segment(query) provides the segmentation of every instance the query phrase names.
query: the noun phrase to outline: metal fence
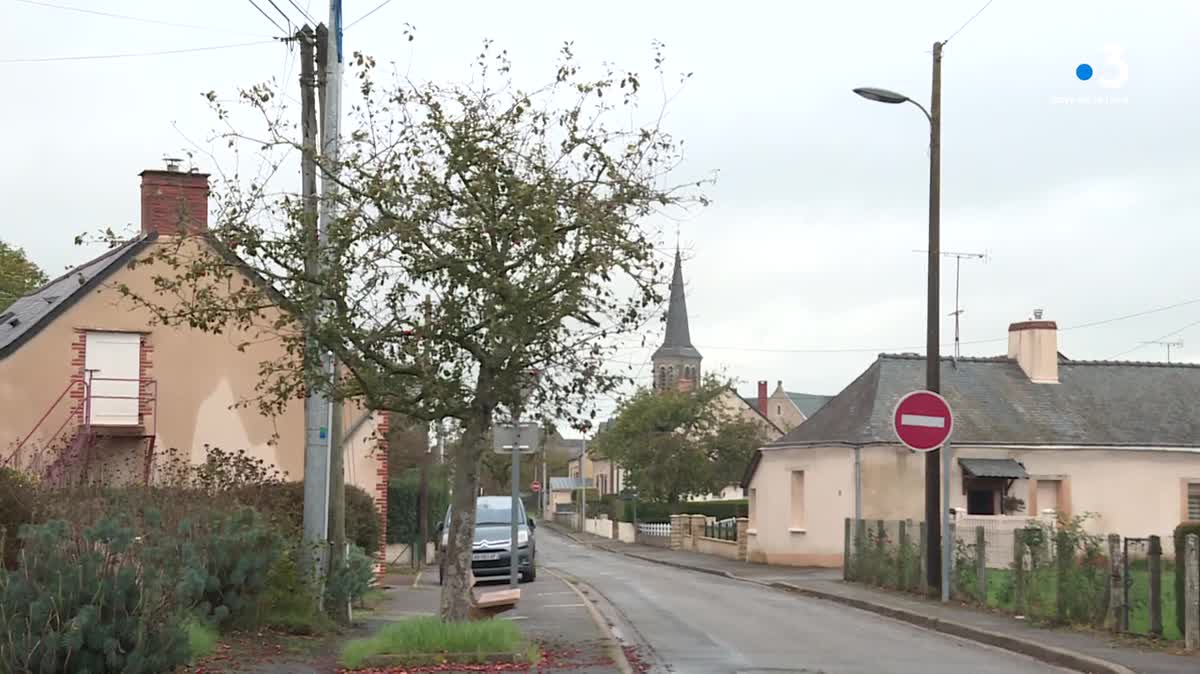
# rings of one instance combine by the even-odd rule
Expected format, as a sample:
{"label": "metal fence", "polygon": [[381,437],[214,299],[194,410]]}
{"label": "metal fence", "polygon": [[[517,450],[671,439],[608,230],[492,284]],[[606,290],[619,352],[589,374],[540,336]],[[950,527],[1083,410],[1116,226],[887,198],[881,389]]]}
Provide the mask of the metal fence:
{"label": "metal fence", "polygon": [[718,520],[710,520],[706,521],[704,529],[704,537],[735,542],[737,541],[737,525],[735,519]]}
{"label": "metal fence", "polygon": [[[1013,526],[1015,518],[959,517],[950,525],[954,543],[950,573],[951,596],[956,599],[1023,616],[1034,622],[1089,625],[1115,631],[1179,639],[1183,636],[1175,618],[1175,563],[1163,555],[1163,541],[1170,537],[1124,537],[1095,533],[1086,517],[1060,521],[1043,518],[1025,519],[1022,526]],[[844,579],[912,592],[925,593],[925,525],[911,521],[846,519]]]}

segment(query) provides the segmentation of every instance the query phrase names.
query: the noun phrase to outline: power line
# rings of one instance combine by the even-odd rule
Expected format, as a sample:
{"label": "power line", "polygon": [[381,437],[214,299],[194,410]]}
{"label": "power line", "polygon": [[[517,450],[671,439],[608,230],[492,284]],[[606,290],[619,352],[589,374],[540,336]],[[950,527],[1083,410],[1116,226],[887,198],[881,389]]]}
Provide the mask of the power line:
{"label": "power line", "polygon": [[987,0],[987,2],[959,28],[947,38],[943,41],[943,45],[947,43],[964,29],[981,14],[992,4],[993,0]]}
{"label": "power line", "polygon": [[218,50],[244,47],[274,43],[273,39],[260,41],[192,48],[159,51],[76,56],[0,59],[0,64],[34,63],[72,61],[97,60],[167,55]]}
{"label": "power line", "polygon": [[384,0],[380,4],[346,26],[343,30],[347,30],[370,16],[390,3],[392,0]]}
{"label": "power line", "polygon": [[[863,348],[859,347],[839,348],[783,349],[719,346],[701,344],[696,346],[703,349],[754,352],[779,353],[874,353],[899,352],[923,349],[925,345],[884,348]],[[1076,330],[1104,325],[1200,303],[1200,297],[1168,305],[1128,314],[1060,328],[1060,331]],[[961,342],[962,345],[973,345],[993,343],[1006,341],[1007,337],[967,341]],[[948,343],[941,346],[950,346]],[[1176,333],[1171,333],[1168,337]]]}
{"label": "power line", "polygon": [[287,34],[291,35],[293,31],[291,27],[292,23],[289,16],[276,4],[275,0],[267,0],[270,5],[284,18],[288,25]]}
{"label": "power line", "polygon": [[113,13],[78,7],[63,5],[37,0],[15,0],[19,2],[30,5],[94,15],[158,25],[243,35],[261,37],[265,37],[265,34],[232,30],[213,26],[196,25],[166,21]]}
{"label": "power line", "polygon": [[251,5],[281,32],[286,34],[288,32],[281,26],[253,0],[248,0]]}
{"label": "power line", "polygon": [[[1174,336],[1192,327],[1200,325],[1200,321],[1195,321],[1184,326],[1178,329],[1156,338],[1156,339],[1143,342],[1134,347],[1109,358],[1105,360],[1114,360],[1152,344],[1160,344],[1169,338]],[[1182,347],[1182,342],[1177,345]],[[1168,352],[1168,361],[1169,359],[1169,350]]]}
{"label": "power line", "polygon": [[288,0],[289,4],[291,4],[301,15],[306,20],[310,23],[315,24],[317,23],[306,10],[301,8],[294,0]]}

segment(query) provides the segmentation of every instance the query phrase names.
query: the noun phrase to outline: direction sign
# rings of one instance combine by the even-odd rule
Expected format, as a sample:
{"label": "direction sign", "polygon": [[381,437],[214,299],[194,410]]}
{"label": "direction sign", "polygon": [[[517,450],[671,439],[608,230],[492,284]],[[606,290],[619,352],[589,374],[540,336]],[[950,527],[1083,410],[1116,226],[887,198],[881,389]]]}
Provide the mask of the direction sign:
{"label": "direction sign", "polygon": [[917,390],[909,393],[902,397],[895,407],[893,418],[894,431],[901,443],[913,450],[923,452],[931,451],[943,445],[951,435],[953,428],[953,417],[947,401],[936,393],[924,390]]}
{"label": "direction sign", "polygon": [[541,489],[541,485],[539,481],[535,480],[531,482],[530,488],[533,493],[538,493]]}

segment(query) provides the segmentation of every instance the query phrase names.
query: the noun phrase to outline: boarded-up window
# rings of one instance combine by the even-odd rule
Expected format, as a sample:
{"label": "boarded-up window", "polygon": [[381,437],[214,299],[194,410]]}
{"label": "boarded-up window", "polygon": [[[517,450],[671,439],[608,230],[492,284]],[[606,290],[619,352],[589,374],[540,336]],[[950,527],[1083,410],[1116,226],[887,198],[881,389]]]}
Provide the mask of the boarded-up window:
{"label": "boarded-up window", "polygon": [[1053,514],[1057,514],[1058,510],[1058,498],[1061,482],[1058,480],[1038,480],[1036,493],[1037,497],[1037,513],[1029,513],[1030,515]]}
{"label": "boarded-up window", "polygon": [[806,525],[805,519],[805,494],[804,471],[792,471],[791,475],[790,524],[790,528],[795,529],[804,529]]}
{"label": "boarded-up window", "polygon": [[1187,499],[1188,520],[1200,521],[1200,482],[1188,484]]}
{"label": "boarded-up window", "polygon": [[135,426],[139,424],[140,358],[141,335],[133,333],[105,332],[88,332],[86,336],[85,369],[90,379],[90,420],[93,425],[116,426]]}

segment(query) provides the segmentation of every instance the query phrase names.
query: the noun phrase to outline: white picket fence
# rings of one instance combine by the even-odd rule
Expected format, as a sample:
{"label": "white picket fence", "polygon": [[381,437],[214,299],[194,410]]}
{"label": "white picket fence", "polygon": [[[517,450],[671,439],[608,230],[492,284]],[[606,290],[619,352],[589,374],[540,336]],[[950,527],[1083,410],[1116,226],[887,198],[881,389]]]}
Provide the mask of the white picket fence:
{"label": "white picket fence", "polygon": [[656,536],[669,537],[671,534],[671,523],[638,523],[638,533],[647,536]]}

